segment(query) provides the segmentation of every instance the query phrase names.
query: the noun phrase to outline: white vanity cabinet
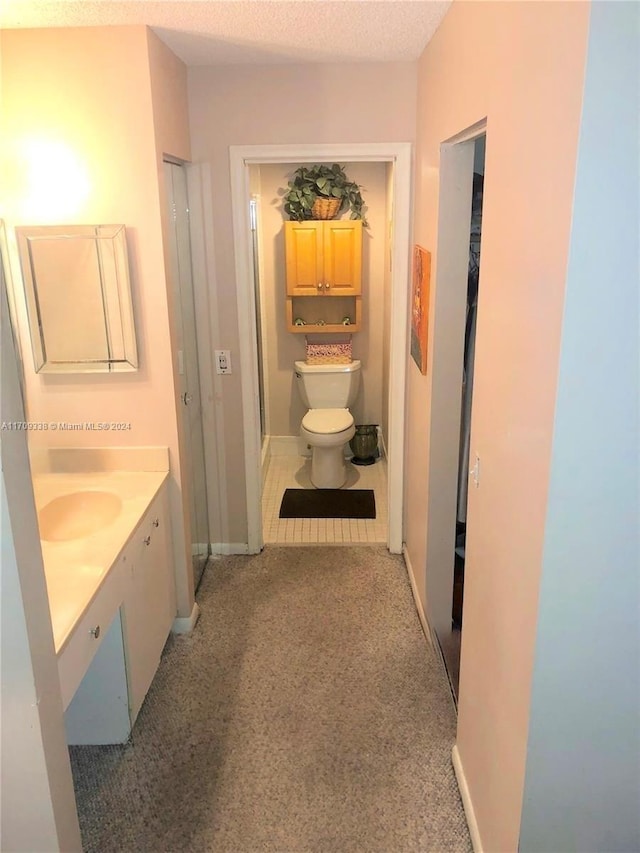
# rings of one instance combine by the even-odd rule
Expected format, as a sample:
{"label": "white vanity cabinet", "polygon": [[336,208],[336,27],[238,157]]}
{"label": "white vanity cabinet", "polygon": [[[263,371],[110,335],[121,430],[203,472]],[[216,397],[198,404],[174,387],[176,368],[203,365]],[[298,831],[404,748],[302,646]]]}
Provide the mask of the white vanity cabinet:
{"label": "white vanity cabinet", "polygon": [[97,595],[83,616],[76,625],[58,656],[58,669],[63,705],[66,710],[107,637],[124,595],[124,581],[121,558],[105,579]]}
{"label": "white vanity cabinet", "polygon": [[170,544],[167,528],[169,518],[166,495],[164,490],[151,505],[128,548],[130,554],[127,570],[127,587],[123,610],[123,628],[131,724],[133,725],[157,669],[163,648],[171,628],[176,610],[175,589],[171,567]]}
{"label": "white vanity cabinet", "polygon": [[158,667],[162,651],[175,617],[176,603],[167,493],[164,485],[148,508],[118,559],[112,567],[86,613],[78,622],[57,659],[65,713],[68,744],[102,744],[122,742],[127,739]]}

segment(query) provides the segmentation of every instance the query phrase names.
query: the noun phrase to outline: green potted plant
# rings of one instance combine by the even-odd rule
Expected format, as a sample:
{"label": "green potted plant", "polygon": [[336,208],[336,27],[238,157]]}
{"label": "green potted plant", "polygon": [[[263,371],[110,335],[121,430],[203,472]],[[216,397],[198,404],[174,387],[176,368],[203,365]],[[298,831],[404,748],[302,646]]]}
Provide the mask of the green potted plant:
{"label": "green potted plant", "polygon": [[301,221],[316,219],[333,219],[349,208],[351,219],[363,220],[363,225],[368,225],[363,214],[364,203],[361,193],[361,187],[348,179],[342,167],[337,164],[322,164],[309,167],[302,166],[295,170],[293,179],[288,182],[288,187],[284,194],[284,211],[291,220]]}

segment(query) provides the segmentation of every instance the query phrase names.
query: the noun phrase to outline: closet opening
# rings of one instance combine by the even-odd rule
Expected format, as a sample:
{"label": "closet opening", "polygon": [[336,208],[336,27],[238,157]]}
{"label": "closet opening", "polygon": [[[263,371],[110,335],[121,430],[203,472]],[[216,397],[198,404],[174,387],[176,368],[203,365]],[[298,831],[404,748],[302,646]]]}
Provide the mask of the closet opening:
{"label": "closet opening", "polygon": [[474,476],[475,459],[471,459],[470,443],[477,313],[478,304],[484,175],[486,134],[475,139],[471,216],[470,220],[464,337],[464,352],[462,369],[460,435],[457,489],[455,540],[453,558],[453,590],[451,616],[451,635],[441,645],[453,693],[458,696],[463,608],[466,547],[467,504],[469,484]]}

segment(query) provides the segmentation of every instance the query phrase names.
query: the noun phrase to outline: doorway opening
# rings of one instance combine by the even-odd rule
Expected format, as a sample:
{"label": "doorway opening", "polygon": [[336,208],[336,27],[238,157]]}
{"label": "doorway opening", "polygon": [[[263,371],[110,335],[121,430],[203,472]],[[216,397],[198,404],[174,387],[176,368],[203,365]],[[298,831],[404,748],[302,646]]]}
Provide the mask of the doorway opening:
{"label": "doorway opening", "polygon": [[[438,214],[437,263],[433,331],[429,452],[426,578],[427,617],[436,649],[440,650],[450,683],[453,697],[457,703],[461,665],[464,575],[473,570],[474,537],[472,500],[467,511],[468,488],[473,490],[479,468],[473,443],[472,399],[478,295],[482,292],[479,273],[481,212],[484,189],[484,156],[487,122],[483,120],[441,144]],[[476,203],[473,211],[475,171]]]}
{"label": "doorway opening", "polygon": [[[261,549],[265,542],[262,521],[262,438],[260,428],[259,360],[254,270],[250,221],[251,167],[290,164],[330,162],[366,165],[374,163],[383,164],[387,171],[393,205],[391,216],[393,227],[389,242],[392,265],[389,290],[388,369],[388,434],[385,438],[388,461],[388,522],[387,545],[394,554],[402,551],[402,516],[407,289],[409,250],[410,182],[410,164],[411,146],[405,143],[371,144],[304,146],[252,146],[231,148],[231,170],[235,252],[242,375],[248,528],[248,551],[254,553]],[[298,404],[292,385],[294,379],[293,360],[281,352],[285,337],[278,336],[275,348],[276,367],[289,377],[280,387],[288,393],[289,409]],[[282,228],[281,199],[276,195],[260,207],[263,216],[267,215],[273,203]],[[268,434],[274,417],[267,402],[264,408]],[[274,320],[284,326],[285,313],[283,309]],[[297,442],[296,434],[284,435]],[[280,279],[279,286],[284,293],[284,280]],[[287,409],[286,415],[293,419],[293,412]],[[265,387],[270,380],[265,376]]]}
{"label": "doorway opening", "polygon": [[452,612],[451,617],[451,636],[442,645],[443,651],[453,693],[458,696],[464,591],[464,576],[466,557],[466,531],[469,478],[474,475],[472,469],[476,461],[470,459],[470,443],[476,332],[478,304],[484,175],[486,136],[482,135],[474,141],[474,162],[469,247],[462,383],[460,443],[457,488],[456,517],[456,531],[453,560],[454,564]]}
{"label": "doorway opening", "polygon": [[[356,298],[347,296],[287,298],[286,228],[282,207],[282,196],[300,162],[253,164],[249,167],[250,193],[249,207],[252,238],[262,469],[262,531],[265,544],[386,543],[388,538],[387,479],[386,443],[388,434],[388,413],[391,262],[389,239],[391,227],[393,163],[378,162],[341,162],[350,178],[363,188],[367,226],[362,229],[362,297],[358,298],[362,321],[358,331],[323,333],[318,320],[337,323],[346,315],[355,324]],[[361,431],[374,424],[377,434],[377,451],[369,465],[347,464],[347,478],[343,490],[372,490],[375,502],[375,518],[279,518],[279,509],[286,490],[314,489],[311,479],[311,450],[300,438],[300,425],[308,409],[302,398],[295,363],[307,359],[307,345],[345,345],[352,348],[352,358],[360,363],[358,394],[349,409]],[[298,334],[292,332],[287,310],[305,317],[305,325]],[[339,225],[351,228],[347,214]],[[352,455],[349,443],[344,446],[347,458]]]}

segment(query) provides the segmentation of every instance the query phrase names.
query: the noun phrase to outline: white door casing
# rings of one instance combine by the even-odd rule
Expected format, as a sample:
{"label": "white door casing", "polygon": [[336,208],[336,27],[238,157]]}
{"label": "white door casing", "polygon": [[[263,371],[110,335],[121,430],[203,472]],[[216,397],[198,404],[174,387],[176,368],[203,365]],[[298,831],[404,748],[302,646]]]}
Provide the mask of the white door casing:
{"label": "white door casing", "polygon": [[406,358],[408,329],[408,300],[411,221],[411,185],[412,143],[360,143],[354,144],[230,146],[230,165],[239,333],[245,457],[248,540],[248,553],[257,553],[262,549],[261,492],[262,487],[257,344],[249,214],[250,195],[248,169],[251,164],[318,162],[391,162],[393,167],[394,224],[391,249],[393,260],[392,278],[389,383],[388,487],[389,509],[388,546],[392,553],[402,553],[403,536],[404,436]]}

